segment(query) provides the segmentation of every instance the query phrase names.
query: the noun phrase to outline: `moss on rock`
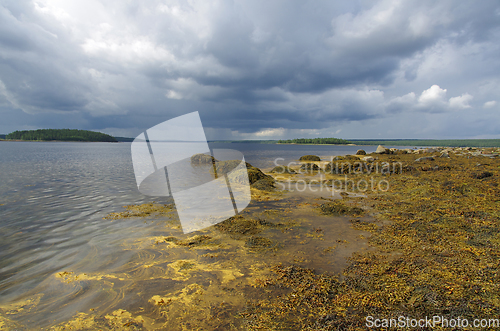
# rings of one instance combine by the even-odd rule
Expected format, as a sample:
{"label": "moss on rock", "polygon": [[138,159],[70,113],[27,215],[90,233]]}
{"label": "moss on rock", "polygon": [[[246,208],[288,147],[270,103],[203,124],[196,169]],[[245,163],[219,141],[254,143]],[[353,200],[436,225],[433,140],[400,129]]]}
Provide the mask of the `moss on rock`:
{"label": "moss on rock", "polygon": [[305,155],[299,158],[300,161],[321,161],[320,157],[315,155]]}

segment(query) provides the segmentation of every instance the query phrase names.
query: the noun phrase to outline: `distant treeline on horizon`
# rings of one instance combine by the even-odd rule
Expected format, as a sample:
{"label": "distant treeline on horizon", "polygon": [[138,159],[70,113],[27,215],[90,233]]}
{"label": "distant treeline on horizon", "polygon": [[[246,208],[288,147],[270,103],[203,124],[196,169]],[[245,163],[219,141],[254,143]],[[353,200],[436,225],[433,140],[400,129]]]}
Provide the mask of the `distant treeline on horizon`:
{"label": "distant treeline on horizon", "polygon": [[6,135],[5,139],[8,140],[40,141],[74,141],[97,142],[117,142],[117,140],[112,136],[103,133],[85,130],[67,129],[40,129],[38,130],[34,130],[16,131]]}
{"label": "distant treeline on horizon", "polygon": [[346,140],[337,138],[315,138],[311,139],[301,138],[300,139],[282,140],[258,140],[212,141],[210,142],[227,143],[249,143],[272,144],[344,144],[367,145],[378,145],[401,146],[423,146],[456,147],[500,147],[500,139],[449,139],[445,140],[431,139],[387,139],[383,140],[367,139],[363,140],[357,139]]}

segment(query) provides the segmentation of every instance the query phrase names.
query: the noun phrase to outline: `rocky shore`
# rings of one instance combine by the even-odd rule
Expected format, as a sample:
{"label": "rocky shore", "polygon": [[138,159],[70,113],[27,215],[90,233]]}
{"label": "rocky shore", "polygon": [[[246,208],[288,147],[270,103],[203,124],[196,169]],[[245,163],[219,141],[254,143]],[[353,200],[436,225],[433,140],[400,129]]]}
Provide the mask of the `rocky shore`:
{"label": "rocky shore", "polygon": [[[72,319],[53,326],[55,330],[85,329],[176,330],[194,329],[257,330],[366,330],[367,317],[397,319],[402,316],[414,319],[436,316],[451,319],[498,318],[500,314],[500,189],[500,148],[450,148],[390,149],[380,146],[375,153],[358,152],[354,155],[331,157],[309,155],[292,165],[278,166],[266,172],[247,164],[251,180],[252,202],[241,214],[195,234],[185,235],[181,232],[172,205],[150,203],[138,206],[126,206],[124,211],[108,215],[107,221],[119,222],[123,218],[136,218],[152,221],[166,220],[163,233],[124,244],[125,249],[136,249],[137,257],[121,268],[84,273],[68,270],[55,274],[53,281],[68,287],[106,288],[109,303],[79,312]],[[220,163],[218,167],[227,171],[230,163]],[[4,318],[2,324],[11,325],[12,321]],[[18,308],[13,306],[9,312],[15,314]]]}

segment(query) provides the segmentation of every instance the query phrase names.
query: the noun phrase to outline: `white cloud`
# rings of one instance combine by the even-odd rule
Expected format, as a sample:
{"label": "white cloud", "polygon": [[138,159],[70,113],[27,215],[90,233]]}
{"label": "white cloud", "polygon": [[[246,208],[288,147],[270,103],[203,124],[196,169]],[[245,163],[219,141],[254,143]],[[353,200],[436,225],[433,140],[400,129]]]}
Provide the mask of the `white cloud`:
{"label": "white cloud", "polygon": [[461,109],[470,108],[472,107],[468,104],[473,98],[473,96],[467,93],[466,93],[459,96],[457,97],[453,97],[449,99],[449,104],[451,108],[456,109]]}
{"label": "white cloud", "polygon": [[485,108],[491,108],[493,107],[498,103],[494,100],[486,102],[485,102],[483,106]]}
{"label": "white cloud", "polygon": [[257,137],[270,137],[283,136],[285,129],[283,128],[275,128],[273,129],[264,129],[259,131],[254,134]]}
{"label": "white cloud", "polygon": [[426,106],[440,104],[444,103],[445,101],[447,89],[442,89],[437,85],[433,85],[428,89],[423,91],[421,95],[418,100],[421,105]]}

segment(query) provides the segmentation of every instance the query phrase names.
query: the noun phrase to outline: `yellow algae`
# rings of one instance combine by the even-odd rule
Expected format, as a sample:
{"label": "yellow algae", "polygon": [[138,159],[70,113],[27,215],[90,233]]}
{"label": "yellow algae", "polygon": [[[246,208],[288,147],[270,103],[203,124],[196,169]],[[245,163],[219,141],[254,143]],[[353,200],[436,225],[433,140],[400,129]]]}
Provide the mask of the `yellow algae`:
{"label": "yellow algae", "polygon": [[[273,269],[276,274],[261,282],[271,292],[277,288],[286,288],[291,291],[285,296],[270,296],[274,299],[255,301],[255,307],[242,314],[250,323],[250,329],[303,329],[326,330],[337,329],[356,330],[365,328],[366,316],[382,316],[388,318],[403,316],[418,318],[438,315],[452,318],[458,316],[469,319],[497,317],[500,311],[498,276],[500,249],[500,212],[498,208],[500,193],[498,182],[500,160],[474,156],[427,159],[417,161],[417,155],[377,155],[378,162],[402,162],[402,172],[388,176],[373,175],[390,183],[388,191],[370,191],[365,200],[358,201],[364,209],[374,211],[378,220],[357,219],[351,220],[353,228],[370,232],[369,242],[376,250],[354,254],[341,282],[328,274],[319,274],[310,269],[293,266],[278,266]],[[352,178],[369,179],[368,174],[358,174]]]}
{"label": "yellow algae", "polygon": [[171,216],[172,211],[174,210],[174,206],[171,204],[159,204],[152,202],[139,205],[131,205],[123,206],[127,211],[111,213],[104,217],[104,219],[120,219],[134,217],[162,216]]}
{"label": "yellow algae", "polygon": [[85,313],[81,312],[75,315],[72,320],[54,327],[52,329],[56,331],[82,330],[88,329],[92,330],[97,327],[95,317]]}
{"label": "yellow algae", "polygon": [[27,313],[38,305],[40,301],[43,296],[43,294],[37,294],[35,295],[34,295],[29,298],[11,303],[8,304],[3,306],[0,306],[0,310],[4,312],[7,315],[15,315],[21,313]]}
{"label": "yellow algae", "polygon": [[92,275],[84,273],[76,274],[72,273],[74,272],[69,272],[65,271],[64,272],[60,272],[55,274],[55,277],[63,279],[66,283],[69,283],[77,281],[86,281],[90,280],[99,281],[104,279],[108,280],[109,279],[125,280],[124,278],[115,276],[116,275],[106,274]]}

